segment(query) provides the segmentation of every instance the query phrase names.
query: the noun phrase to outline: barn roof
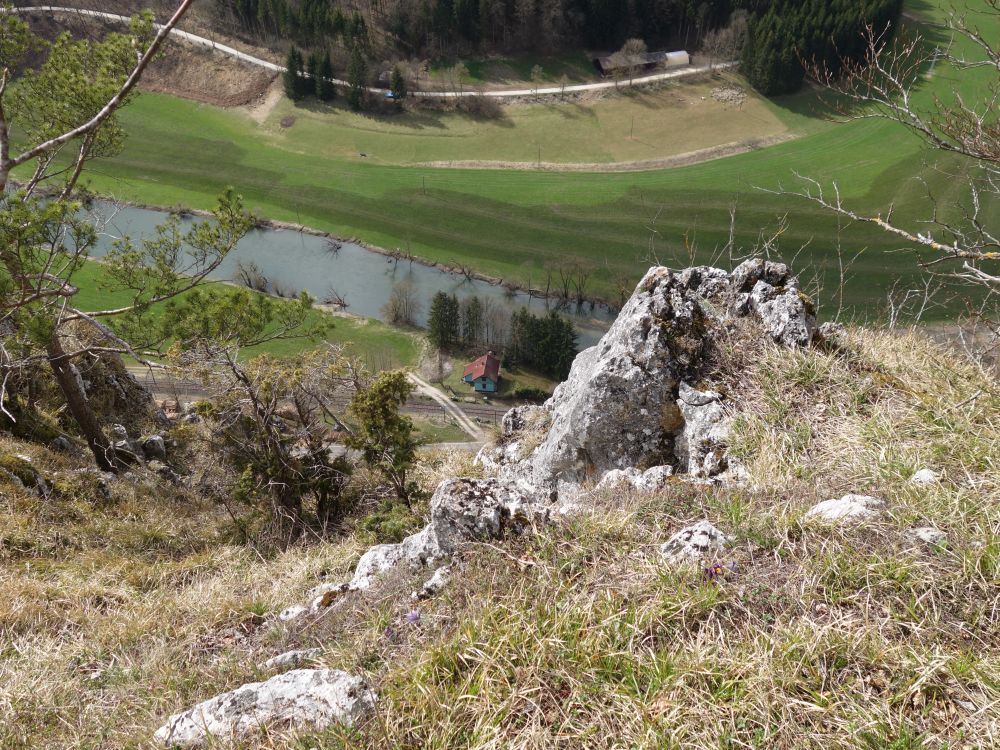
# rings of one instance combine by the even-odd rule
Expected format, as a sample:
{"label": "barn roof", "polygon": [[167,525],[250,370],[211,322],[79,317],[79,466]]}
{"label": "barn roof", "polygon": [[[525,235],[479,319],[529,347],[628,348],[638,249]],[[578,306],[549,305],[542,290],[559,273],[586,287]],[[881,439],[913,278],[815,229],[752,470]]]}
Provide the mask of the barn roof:
{"label": "barn roof", "polygon": [[490,353],[482,356],[466,366],[463,373],[463,379],[467,377],[471,374],[474,381],[484,375],[494,382],[498,382],[499,378],[500,360]]}

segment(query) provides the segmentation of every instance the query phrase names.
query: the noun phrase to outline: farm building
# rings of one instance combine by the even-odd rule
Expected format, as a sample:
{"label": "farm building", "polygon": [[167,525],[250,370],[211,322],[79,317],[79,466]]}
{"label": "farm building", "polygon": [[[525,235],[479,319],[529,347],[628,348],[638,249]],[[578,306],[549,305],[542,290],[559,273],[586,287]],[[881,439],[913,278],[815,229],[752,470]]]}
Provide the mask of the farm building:
{"label": "farm building", "polygon": [[[689,65],[691,61],[690,55],[685,51],[659,51],[645,53],[640,61],[637,61],[636,67],[648,70],[659,66],[668,67],[677,67]],[[628,60],[617,55],[595,58],[593,62],[598,72],[603,76],[611,75],[616,72],[626,72],[630,66]]]}
{"label": "farm building", "polygon": [[466,366],[463,372],[463,381],[472,385],[477,393],[496,393],[499,386],[500,361],[491,351]]}

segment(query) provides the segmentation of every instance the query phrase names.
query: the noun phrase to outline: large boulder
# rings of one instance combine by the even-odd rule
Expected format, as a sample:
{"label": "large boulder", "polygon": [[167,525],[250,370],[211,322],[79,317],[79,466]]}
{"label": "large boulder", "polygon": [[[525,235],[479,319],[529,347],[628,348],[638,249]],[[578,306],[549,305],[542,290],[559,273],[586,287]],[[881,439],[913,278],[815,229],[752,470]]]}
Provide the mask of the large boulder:
{"label": "large boulder", "polygon": [[188,747],[200,745],[212,740],[229,741],[250,731],[273,727],[309,727],[320,729],[335,723],[351,726],[374,706],[375,696],[362,679],[338,670],[322,669],[296,669],[259,683],[250,683],[202,702],[185,712],[173,715],[154,733],[155,740],[168,747]]}
{"label": "large boulder", "polygon": [[600,343],[578,354],[567,379],[542,407],[521,407],[504,417],[499,444],[482,450],[477,460],[501,479],[536,497],[572,502],[584,481],[597,480],[612,471],[670,465],[699,477],[714,477],[729,468],[725,452],[730,408],[721,394],[689,386],[700,381],[706,361],[716,353],[719,335],[736,319],[754,319],[760,336],[787,346],[807,346],[817,331],[811,306],[785,265],[757,259],[745,262],[730,274],[718,268],[696,267],[677,273],[662,267],[651,268]]}

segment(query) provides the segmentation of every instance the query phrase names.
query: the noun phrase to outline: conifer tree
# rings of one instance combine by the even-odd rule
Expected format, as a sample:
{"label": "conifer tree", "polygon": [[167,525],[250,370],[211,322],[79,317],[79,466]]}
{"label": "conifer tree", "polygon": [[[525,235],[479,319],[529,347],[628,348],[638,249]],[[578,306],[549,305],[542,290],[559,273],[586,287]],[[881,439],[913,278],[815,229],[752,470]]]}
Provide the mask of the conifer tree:
{"label": "conifer tree", "polygon": [[349,104],[353,109],[358,110],[363,109],[368,72],[367,65],[360,46],[356,44],[353,48],[348,73],[348,80],[349,86],[347,98]]}
{"label": "conifer tree", "polygon": [[327,49],[324,53],[320,63],[316,80],[316,95],[321,101],[328,102],[333,100],[336,95],[336,90],[332,81],[334,74],[329,52]]}
{"label": "conifer tree", "polygon": [[303,90],[300,80],[300,75],[303,65],[303,61],[302,54],[295,45],[292,45],[286,57],[286,69],[283,75],[283,83],[286,96],[293,101],[297,101],[303,98]]}

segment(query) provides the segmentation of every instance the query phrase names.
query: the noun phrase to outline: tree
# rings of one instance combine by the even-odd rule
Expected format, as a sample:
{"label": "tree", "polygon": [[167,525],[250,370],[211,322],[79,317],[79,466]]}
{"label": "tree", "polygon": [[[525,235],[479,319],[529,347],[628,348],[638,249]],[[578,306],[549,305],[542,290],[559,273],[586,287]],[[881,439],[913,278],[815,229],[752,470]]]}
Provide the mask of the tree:
{"label": "tree", "polygon": [[625,42],[620,51],[621,59],[627,68],[630,86],[632,84],[635,73],[639,70],[646,64],[647,57],[647,47],[644,40],[636,38],[630,38]]}
{"label": "tree", "polygon": [[417,288],[411,281],[405,280],[394,285],[389,298],[382,309],[383,314],[387,321],[395,325],[415,325],[421,309]]}
{"label": "tree", "polygon": [[[789,194],[802,196],[852,222],[871,224],[897,238],[916,252],[923,267],[934,274],[951,265],[951,277],[986,291],[978,311],[997,340],[999,336],[997,295],[1000,291],[1000,229],[997,225],[996,205],[1000,205],[1000,128],[997,124],[995,104],[1000,98],[1000,52],[994,40],[984,37],[977,22],[954,13],[947,22],[955,36],[964,37],[976,53],[969,58],[951,59],[919,36],[903,40],[893,39],[890,27],[869,27],[864,53],[855,60],[841,60],[839,71],[817,63],[810,71],[817,81],[854,106],[842,110],[847,117],[882,118],[901,124],[938,152],[949,154],[954,158],[955,186],[961,186],[966,195],[932,196],[934,205],[928,217],[900,217],[892,210],[872,215],[850,207],[835,184],[828,190],[817,180],[806,178],[804,191]],[[915,90],[930,65],[953,64],[954,94],[925,103],[914,97]],[[962,96],[960,79],[984,69],[991,76],[975,99]],[[1000,21],[1000,0],[990,0],[986,14],[993,25]]]}
{"label": "tree", "polygon": [[306,94],[306,90],[303,84],[303,77],[302,77],[304,65],[302,54],[293,44],[286,57],[286,69],[283,75],[283,84],[285,93],[288,98],[294,101],[301,100]]}
{"label": "tree", "polygon": [[[49,46],[32,35],[26,24],[12,14],[0,14],[0,50],[4,65],[0,80],[0,280],[0,410],[9,420],[16,417],[6,406],[9,382],[43,362],[48,365],[66,405],[101,469],[117,472],[126,464],[113,448],[90,401],[76,363],[86,356],[127,354],[152,366],[145,354],[166,343],[161,331],[156,337],[148,324],[150,309],[202,286],[252,224],[238,196],[230,190],[221,197],[212,221],[201,222],[183,236],[174,221],[160,228],[155,236],[137,245],[125,237],[107,258],[107,272],[114,283],[129,294],[129,303],[86,313],[74,304],[80,290],[73,282],[96,239],[96,229],[79,215],[76,188],[86,162],[119,151],[125,137],[115,117],[118,109],[130,100],[141,76],[193,1],[184,0],[155,36],[149,14],[134,19],[129,34],[109,34],[102,42],[76,41],[64,34]],[[36,165],[31,176],[14,190],[7,189],[11,170],[29,163]],[[47,53],[40,65],[28,67],[28,52],[40,49]],[[11,127],[18,127],[20,148],[12,151]],[[7,83],[18,74],[18,86],[10,91]],[[71,143],[73,153],[57,161]]]}
{"label": "tree", "polygon": [[483,315],[482,304],[477,295],[463,299],[461,306],[461,322],[462,340],[466,347],[473,347],[481,342],[483,323]]}
{"label": "tree", "polygon": [[336,96],[336,89],[332,80],[334,76],[333,67],[328,49],[324,53],[320,62],[317,74],[315,79],[316,95],[321,101],[326,102],[334,100]]}
{"label": "tree", "polygon": [[567,86],[569,85],[569,79],[567,75],[563,74],[559,80],[560,92],[560,96],[564,98],[566,93]]}
{"label": "tree", "polygon": [[407,473],[414,463],[416,452],[417,442],[413,435],[413,423],[409,418],[400,414],[400,409],[413,391],[413,386],[402,371],[382,372],[372,384],[356,393],[352,400],[348,410],[356,424],[353,432],[347,439],[347,446],[361,452],[365,462],[370,468],[383,474],[392,486],[398,499],[409,505],[415,489],[414,483],[407,481]]}
{"label": "tree", "polygon": [[395,100],[400,101],[407,96],[407,84],[402,72],[398,65],[393,68],[390,79],[390,90]]}
{"label": "tree", "polygon": [[460,321],[459,304],[457,298],[442,291],[435,294],[430,307],[428,323],[428,337],[432,345],[438,350],[449,350],[460,338]]}
{"label": "tree", "polygon": [[359,110],[364,107],[368,74],[367,64],[360,45],[356,44],[352,49],[350,63],[348,69],[348,80],[349,86],[347,94],[347,100],[352,109]]}
{"label": "tree", "polygon": [[455,84],[460,94],[462,93],[465,80],[470,74],[466,65],[462,63],[457,63],[452,69],[451,74]]}
{"label": "tree", "polygon": [[533,85],[533,91],[537,94],[539,88],[541,83],[545,78],[544,70],[541,65],[536,64],[532,68],[530,78]]}
{"label": "tree", "polygon": [[289,543],[299,536],[307,521],[305,501],[309,500],[320,528],[324,533],[349,510],[346,492],[353,468],[346,458],[331,455],[333,424],[345,429],[337,416],[336,393],[354,386],[356,370],[338,348],[325,348],[283,359],[265,355],[243,362],[235,356],[237,350],[224,351],[210,345],[196,357],[190,350],[176,363],[201,374],[213,396],[202,411],[210,426],[209,443],[229,469],[220,481],[218,496],[223,500],[233,497],[246,503],[266,508],[278,531]]}

